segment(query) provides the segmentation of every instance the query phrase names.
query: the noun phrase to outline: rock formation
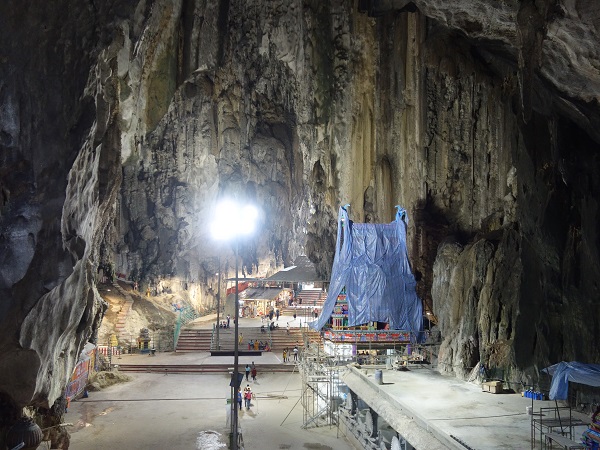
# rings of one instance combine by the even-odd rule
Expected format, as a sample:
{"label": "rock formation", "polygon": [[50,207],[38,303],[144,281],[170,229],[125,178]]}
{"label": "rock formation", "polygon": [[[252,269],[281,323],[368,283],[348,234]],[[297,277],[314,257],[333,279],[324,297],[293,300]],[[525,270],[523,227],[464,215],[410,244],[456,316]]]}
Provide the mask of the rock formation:
{"label": "rock formation", "polygon": [[208,231],[215,200],[227,195],[262,206],[261,232],[240,245],[244,273],[265,275],[305,252],[327,277],[335,244],[335,212],[340,204],[350,203],[354,221],[391,221],[396,203],[407,208],[409,219],[409,251],[419,282],[419,293],[436,319],[443,338],[439,368],[462,377],[479,361],[502,370],[514,380],[535,381],[540,368],[563,359],[598,362],[600,251],[598,232],[600,117],[600,8],[594,0],[460,0],[261,1],[139,0],[33,2],[26,8],[13,0],[0,3],[0,359],[0,414],[7,418],[24,405],[50,407],[59,399],[81,348],[95,335],[106,307],[95,286],[98,268],[106,263],[145,286],[164,283],[196,305],[212,303],[216,272],[233,270],[232,249],[212,241]]}

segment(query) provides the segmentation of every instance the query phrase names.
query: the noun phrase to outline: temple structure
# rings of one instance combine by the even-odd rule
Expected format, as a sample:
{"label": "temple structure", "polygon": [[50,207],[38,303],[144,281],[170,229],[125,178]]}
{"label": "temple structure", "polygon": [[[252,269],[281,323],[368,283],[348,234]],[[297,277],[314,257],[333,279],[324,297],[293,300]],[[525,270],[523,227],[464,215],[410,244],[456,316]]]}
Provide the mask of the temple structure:
{"label": "temple structure", "polygon": [[356,223],[349,219],[348,205],[339,208],[336,250],[329,289],[321,314],[310,326],[323,332],[325,340],[337,344],[349,344],[353,352],[362,345],[388,347],[392,344],[422,341],[422,303],[416,292],[416,282],[411,270],[407,255],[406,242],[406,224],[407,218],[405,210],[398,206],[395,220],[388,224]]}

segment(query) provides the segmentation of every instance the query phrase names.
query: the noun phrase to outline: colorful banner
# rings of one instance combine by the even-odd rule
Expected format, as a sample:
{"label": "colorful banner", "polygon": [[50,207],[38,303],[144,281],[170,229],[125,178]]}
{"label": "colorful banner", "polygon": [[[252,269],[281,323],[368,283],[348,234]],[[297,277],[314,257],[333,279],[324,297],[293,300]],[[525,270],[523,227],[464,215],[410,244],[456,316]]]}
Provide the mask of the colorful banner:
{"label": "colorful banner", "polygon": [[406,343],[410,342],[410,332],[362,330],[345,330],[341,331],[335,330],[328,330],[323,333],[325,339],[336,342],[401,342]]}
{"label": "colorful banner", "polygon": [[85,390],[90,372],[93,371],[95,356],[95,349],[92,349],[86,356],[84,360],[79,362],[74,369],[72,376],[66,388],[65,396],[66,396],[68,402],[75,398]]}

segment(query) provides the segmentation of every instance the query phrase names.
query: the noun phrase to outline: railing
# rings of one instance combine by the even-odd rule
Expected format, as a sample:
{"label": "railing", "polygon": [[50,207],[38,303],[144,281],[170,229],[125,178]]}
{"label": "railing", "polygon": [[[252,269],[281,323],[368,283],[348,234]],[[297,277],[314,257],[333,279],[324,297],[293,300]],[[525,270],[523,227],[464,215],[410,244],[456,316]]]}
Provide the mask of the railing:
{"label": "railing", "polygon": [[174,347],[176,349],[182,326],[194,320],[199,316],[195,309],[189,305],[185,305],[179,308],[178,307],[179,314],[175,325],[174,332]]}
{"label": "railing", "polygon": [[268,338],[269,344],[269,348],[273,348],[272,334],[271,329],[270,327],[267,327]]}

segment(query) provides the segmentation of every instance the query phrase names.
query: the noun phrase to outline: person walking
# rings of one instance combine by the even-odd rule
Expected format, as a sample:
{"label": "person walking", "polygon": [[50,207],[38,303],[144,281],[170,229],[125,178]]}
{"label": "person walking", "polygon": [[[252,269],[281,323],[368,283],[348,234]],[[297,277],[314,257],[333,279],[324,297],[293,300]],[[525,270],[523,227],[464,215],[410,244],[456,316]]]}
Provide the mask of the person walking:
{"label": "person walking", "polygon": [[252,393],[251,389],[249,385],[248,384],[244,390],[244,397],[246,409],[249,410],[251,405]]}
{"label": "person walking", "polygon": [[230,316],[228,313],[227,318],[227,328],[230,328]]}
{"label": "person walking", "polygon": [[251,370],[250,366],[247,364],[245,367],[245,371],[246,381],[249,381],[249,377]]}
{"label": "person walking", "polygon": [[238,339],[238,344],[241,345],[242,345],[243,341],[243,333],[240,333]]}
{"label": "person walking", "polygon": [[294,361],[297,361],[298,359],[298,355],[299,349],[298,351],[298,346],[296,345],[293,349]]}
{"label": "person walking", "polygon": [[251,376],[253,380],[253,382],[256,382],[257,370],[255,366],[254,365],[251,369]]}
{"label": "person walking", "polygon": [[240,412],[242,409],[242,400],[243,396],[242,395],[241,388],[238,388],[237,396],[237,400],[239,407]]}
{"label": "person walking", "polygon": [[290,334],[290,327],[289,322],[287,322],[286,327],[287,334]]}
{"label": "person walking", "polygon": [[283,361],[284,363],[287,362],[287,348],[284,348],[283,351]]}
{"label": "person walking", "polygon": [[280,314],[279,308],[278,310],[277,308],[275,312],[276,318],[277,322],[278,321]]}

